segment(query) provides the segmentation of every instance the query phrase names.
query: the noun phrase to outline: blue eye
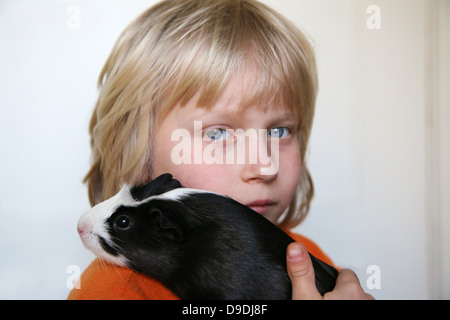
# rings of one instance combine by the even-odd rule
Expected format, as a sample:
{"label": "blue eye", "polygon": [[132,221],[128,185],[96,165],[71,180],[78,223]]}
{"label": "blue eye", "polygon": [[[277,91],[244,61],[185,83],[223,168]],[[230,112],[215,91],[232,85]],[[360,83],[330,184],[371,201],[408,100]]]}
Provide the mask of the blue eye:
{"label": "blue eye", "polygon": [[269,130],[268,135],[269,138],[282,138],[287,137],[290,133],[288,128],[284,127],[276,127]]}
{"label": "blue eye", "polygon": [[222,139],[226,139],[228,135],[226,129],[216,128],[211,128],[213,129],[209,129],[205,130],[204,134],[204,138],[207,140],[214,141]]}

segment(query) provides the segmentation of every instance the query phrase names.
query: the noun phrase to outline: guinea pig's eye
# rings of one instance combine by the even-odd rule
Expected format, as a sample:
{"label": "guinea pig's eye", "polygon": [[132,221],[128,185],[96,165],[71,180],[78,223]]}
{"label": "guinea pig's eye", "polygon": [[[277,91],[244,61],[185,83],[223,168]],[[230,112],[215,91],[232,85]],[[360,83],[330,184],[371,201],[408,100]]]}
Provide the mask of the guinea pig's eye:
{"label": "guinea pig's eye", "polygon": [[116,227],[121,230],[127,230],[129,229],[131,225],[131,221],[130,218],[124,215],[120,215],[122,216],[118,216],[115,221],[115,227]]}

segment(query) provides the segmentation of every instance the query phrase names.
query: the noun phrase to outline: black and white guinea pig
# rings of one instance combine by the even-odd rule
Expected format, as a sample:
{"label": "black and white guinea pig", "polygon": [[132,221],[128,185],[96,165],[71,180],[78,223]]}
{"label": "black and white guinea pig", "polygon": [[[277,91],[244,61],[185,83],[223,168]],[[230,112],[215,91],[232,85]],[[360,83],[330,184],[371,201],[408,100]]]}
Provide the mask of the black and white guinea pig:
{"label": "black and white guinea pig", "polygon": [[[169,174],[164,174],[145,185],[136,187],[123,186],[119,193],[94,207],[80,218],[78,230],[84,245],[100,258],[121,266],[125,266],[158,280],[182,299],[291,299],[291,285],[286,268],[286,247],[294,240],[264,217],[245,206],[227,197],[206,191],[185,188]],[[311,256],[315,272],[316,286],[321,294],[330,291],[334,288],[338,270]]]}

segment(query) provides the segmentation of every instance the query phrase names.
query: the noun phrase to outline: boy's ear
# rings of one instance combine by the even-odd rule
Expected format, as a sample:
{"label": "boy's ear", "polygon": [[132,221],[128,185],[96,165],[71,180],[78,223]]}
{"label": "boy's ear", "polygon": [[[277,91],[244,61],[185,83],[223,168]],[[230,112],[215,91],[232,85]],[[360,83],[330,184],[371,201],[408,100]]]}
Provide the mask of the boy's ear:
{"label": "boy's ear", "polygon": [[171,241],[176,242],[183,242],[184,238],[181,225],[174,220],[169,213],[165,213],[161,210],[157,208],[151,208],[150,211],[154,225],[156,228],[156,232],[164,238]]}
{"label": "boy's ear", "polygon": [[172,178],[171,174],[166,173],[161,175],[155,179],[151,181],[146,184],[140,186],[136,186],[131,189],[131,195],[136,201],[140,201],[148,198],[151,196],[159,195],[171,190],[183,187],[178,180]]}

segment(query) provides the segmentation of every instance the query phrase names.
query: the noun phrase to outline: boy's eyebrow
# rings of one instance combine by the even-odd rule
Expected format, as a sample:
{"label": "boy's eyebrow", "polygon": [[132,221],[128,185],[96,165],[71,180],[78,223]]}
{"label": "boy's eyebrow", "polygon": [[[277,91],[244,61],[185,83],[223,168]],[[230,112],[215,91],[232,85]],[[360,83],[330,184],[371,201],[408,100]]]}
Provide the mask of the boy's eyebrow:
{"label": "boy's eyebrow", "polygon": [[[193,112],[192,116],[189,117],[189,120],[192,121],[208,118],[215,118],[230,119],[234,118],[240,114],[242,112],[225,111],[227,112],[221,111],[214,111],[202,108],[201,110],[203,111],[199,112]],[[196,108],[197,111],[200,108]]]}
{"label": "boy's eyebrow", "polygon": [[[206,120],[213,119],[211,120],[219,119],[224,121],[231,120],[239,119],[244,111],[245,110],[229,111],[215,111],[204,109],[205,110],[199,113],[194,112],[188,119],[188,121]],[[298,115],[294,112],[290,110],[285,110],[278,113],[273,114],[267,121],[268,123],[275,124],[285,122],[298,122]]]}
{"label": "boy's eyebrow", "polygon": [[295,112],[289,111],[286,112],[284,112],[281,116],[277,117],[278,116],[274,117],[274,122],[280,121],[281,122],[288,121],[293,122],[297,122],[298,120],[298,118]]}

